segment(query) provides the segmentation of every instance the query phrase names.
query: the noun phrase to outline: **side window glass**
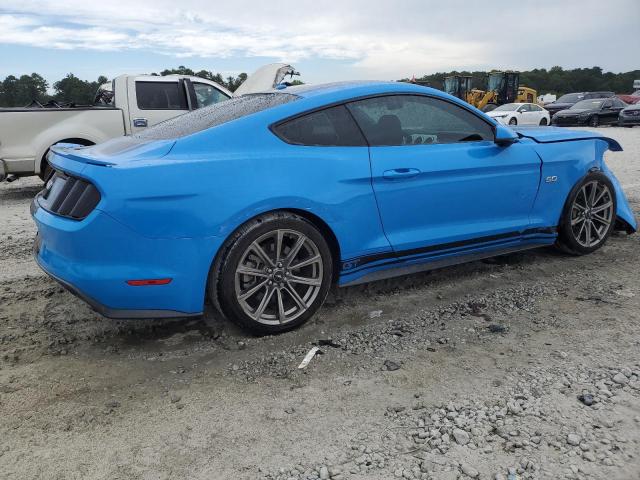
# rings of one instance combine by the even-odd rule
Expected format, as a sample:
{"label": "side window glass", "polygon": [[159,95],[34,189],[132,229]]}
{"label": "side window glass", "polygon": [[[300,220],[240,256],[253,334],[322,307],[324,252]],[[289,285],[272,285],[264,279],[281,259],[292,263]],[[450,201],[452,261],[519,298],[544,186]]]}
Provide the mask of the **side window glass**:
{"label": "side window glass", "polygon": [[453,143],[473,141],[494,140],[493,128],[482,119],[461,107],[446,101],[431,97],[411,95],[393,95],[367,99],[350,103],[348,106],[371,146],[412,145],[439,143]]}
{"label": "side window glass", "polygon": [[350,114],[344,106],[340,105],[311,113],[283,123],[274,127],[274,133],[287,143],[311,146],[367,146],[366,142]]}
{"label": "side window glass", "polygon": [[147,82],[141,81],[136,83],[136,95],[138,108],[142,110],[188,110],[187,102],[185,92],[181,83],[177,82]]}
{"label": "side window glass", "polygon": [[611,108],[613,106],[613,102],[611,100],[607,100],[606,102],[605,100],[603,107],[606,108]]}
{"label": "side window glass", "polygon": [[228,99],[229,97],[213,86],[208,84],[193,82],[194,93],[195,92],[197,108],[200,108],[214,104],[224,100]]}

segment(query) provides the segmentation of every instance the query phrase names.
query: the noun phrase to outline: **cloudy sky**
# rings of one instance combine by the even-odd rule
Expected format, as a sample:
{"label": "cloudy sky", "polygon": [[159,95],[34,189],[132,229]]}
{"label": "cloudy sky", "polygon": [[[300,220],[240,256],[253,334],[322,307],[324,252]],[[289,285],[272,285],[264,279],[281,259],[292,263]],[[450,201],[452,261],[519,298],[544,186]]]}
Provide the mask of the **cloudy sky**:
{"label": "cloudy sky", "polygon": [[445,70],[508,68],[521,70],[559,65],[566,68],[600,66],[615,73],[640,68],[640,0],[414,0],[383,1],[379,0],[306,1],[252,0],[215,1],[189,0],[63,0],[49,1],[27,0],[0,0],[0,76],[37,72],[52,81],[71,71],[82,78],[93,79],[102,74],[111,77],[123,73],[146,73],[180,65],[232,74],[252,71],[262,64],[277,61],[291,62],[302,71],[304,81],[311,82],[359,78],[394,79]]}

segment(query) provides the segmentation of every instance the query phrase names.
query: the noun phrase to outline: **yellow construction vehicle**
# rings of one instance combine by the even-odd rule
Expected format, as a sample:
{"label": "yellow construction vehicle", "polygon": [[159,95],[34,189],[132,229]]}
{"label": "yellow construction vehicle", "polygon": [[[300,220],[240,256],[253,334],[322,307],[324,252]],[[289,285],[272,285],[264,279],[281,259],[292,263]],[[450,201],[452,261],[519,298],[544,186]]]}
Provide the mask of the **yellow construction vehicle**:
{"label": "yellow construction vehicle", "polygon": [[464,75],[453,75],[445,78],[444,83],[444,91],[449,94],[461,99],[467,101],[467,97],[469,92],[472,88],[472,77]]}
{"label": "yellow construction vehicle", "polygon": [[519,72],[508,71],[504,72],[496,71],[488,73],[488,87],[486,91],[477,89],[470,89],[466,96],[466,101],[472,105],[484,111],[490,111],[503,104],[516,102],[521,103],[535,103],[537,100],[537,93],[534,89],[519,85]]}

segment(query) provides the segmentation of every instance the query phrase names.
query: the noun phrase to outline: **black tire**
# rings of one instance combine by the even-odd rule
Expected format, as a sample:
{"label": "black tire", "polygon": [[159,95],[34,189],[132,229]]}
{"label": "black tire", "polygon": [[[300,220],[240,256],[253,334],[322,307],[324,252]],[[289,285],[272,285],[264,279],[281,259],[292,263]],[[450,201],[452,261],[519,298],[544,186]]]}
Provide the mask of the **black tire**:
{"label": "black tire", "polygon": [[593,127],[597,127],[600,125],[599,116],[597,115],[593,115],[589,120],[588,122],[589,126]]}
{"label": "black tire", "polygon": [[548,124],[548,122],[546,118],[542,118],[539,123],[539,126],[547,126]]}
{"label": "black tire", "polygon": [[50,177],[53,171],[53,169],[49,163],[45,158],[43,162],[39,176],[43,182],[46,182]]}
{"label": "black tire", "polygon": [[[225,243],[220,257],[211,269],[208,287],[210,297],[226,317],[252,333],[262,335],[281,333],[295,328],[305,323],[320,309],[332,284],[333,272],[333,258],[327,241],[316,227],[307,219],[289,212],[275,212],[258,217],[241,226]],[[290,263],[305,262],[298,255],[307,254],[309,258],[321,257],[311,265],[289,270],[288,265],[280,265],[275,258],[275,246],[278,231],[282,232],[281,249],[281,261],[285,264],[296,238],[303,242],[300,253],[294,255]],[[314,286],[299,284],[291,279],[303,277],[304,269],[313,269],[311,276],[319,284]],[[257,242],[273,264],[268,264],[252,247]],[[260,275],[252,275],[236,272],[241,265],[246,268],[248,261],[252,262],[249,268]],[[270,282],[245,299],[239,299],[242,293],[246,293],[266,282]],[[296,301],[294,294],[306,305],[304,311]],[[258,312],[264,301],[265,307]],[[292,311],[290,319],[285,318]],[[285,320],[281,323],[281,314]],[[249,311],[254,306],[253,312]]]}
{"label": "black tire", "polygon": [[511,125],[517,125],[518,123],[516,118],[514,117],[513,117],[509,120],[508,124]]}
{"label": "black tire", "polygon": [[[558,230],[558,238],[557,245],[561,250],[574,255],[583,255],[588,254],[602,247],[614,229],[617,205],[614,186],[606,175],[600,172],[591,172],[573,187],[565,203]],[[591,193],[590,185],[597,184],[595,194],[596,198],[602,192],[603,198],[595,203],[595,207],[592,205],[583,211],[574,205],[586,202]],[[607,208],[607,213],[603,214],[609,221],[607,226],[595,216],[593,212],[609,202],[611,206]],[[593,244],[589,244],[591,240],[591,230],[583,231],[581,227],[586,215],[591,225],[586,227],[595,229],[595,239]],[[604,187],[608,188],[608,194],[604,192]],[[589,234],[589,241],[585,240]]]}

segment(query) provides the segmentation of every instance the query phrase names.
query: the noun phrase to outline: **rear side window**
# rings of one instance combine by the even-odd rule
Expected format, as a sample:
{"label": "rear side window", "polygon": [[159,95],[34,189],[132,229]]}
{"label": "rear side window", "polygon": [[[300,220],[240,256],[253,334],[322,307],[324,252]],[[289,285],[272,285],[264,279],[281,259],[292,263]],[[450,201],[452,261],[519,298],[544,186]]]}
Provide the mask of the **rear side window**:
{"label": "rear side window", "polygon": [[182,137],[238,119],[274,107],[297,100],[299,97],[295,95],[282,93],[266,93],[264,94],[247,94],[214,104],[210,106],[194,110],[186,114],[162,122],[135,135],[136,138],[157,140],[164,139],[172,139]]}
{"label": "rear side window", "polygon": [[188,110],[186,93],[182,83],[178,82],[147,82],[141,81],[136,83],[136,95],[138,108],[142,110]]}
{"label": "rear side window", "polygon": [[367,146],[366,141],[345,106],[341,105],[318,111],[299,117],[276,126],[273,130],[281,139],[290,144],[314,146]]}

